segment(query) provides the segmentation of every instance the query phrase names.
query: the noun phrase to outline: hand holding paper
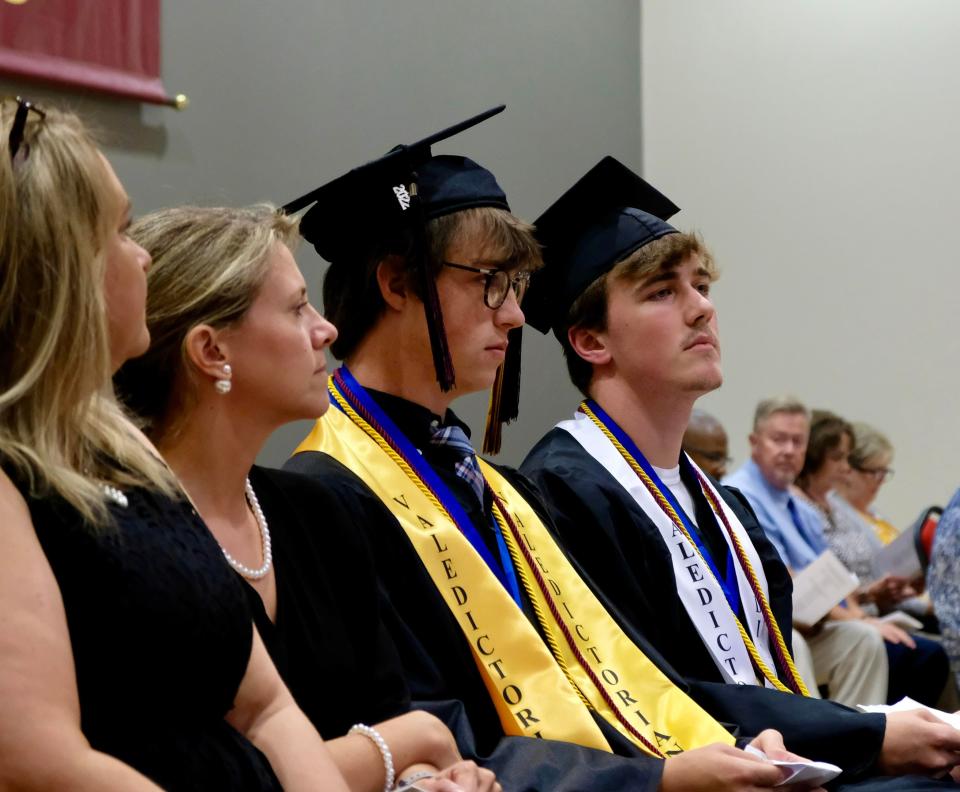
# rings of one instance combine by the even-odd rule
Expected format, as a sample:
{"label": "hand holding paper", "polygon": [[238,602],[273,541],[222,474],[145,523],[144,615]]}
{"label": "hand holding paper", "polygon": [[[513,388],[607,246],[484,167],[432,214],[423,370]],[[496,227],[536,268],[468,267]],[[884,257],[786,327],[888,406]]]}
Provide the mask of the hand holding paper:
{"label": "hand holding paper", "polygon": [[807,625],[813,625],[821,619],[837,604],[858,587],[859,580],[854,574],[847,570],[832,551],[828,550],[793,577],[793,617],[795,622]]}
{"label": "hand holding paper", "polygon": [[781,787],[803,784],[810,787],[821,786],[841,774],[841,768],[830,763],[807,760],[797,757],[791,760],[772,759],[761,750],[753,745],[749,745],[743,750],[771,763],[785,772],[784,779],[776,786]]}

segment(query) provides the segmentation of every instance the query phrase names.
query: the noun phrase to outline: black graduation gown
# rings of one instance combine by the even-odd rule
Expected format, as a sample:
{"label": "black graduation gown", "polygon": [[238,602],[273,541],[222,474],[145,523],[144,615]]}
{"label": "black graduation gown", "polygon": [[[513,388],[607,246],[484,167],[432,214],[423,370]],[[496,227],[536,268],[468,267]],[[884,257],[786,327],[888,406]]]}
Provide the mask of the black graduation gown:
{"label": "black graduation gown", "polygon": [[373,561],[363,533],[350,513],[314,479],[285,471],[254,467],[249,477],[271,531],[276,587],[276,622],[270,620],[255,589],[245,583],[256,626],[274,662],[298,704],[325,739],[343,736],[354,723],[376,723],[409,711],[409,695],[399,657],[381,617]]}
{"label": "black graduation gown", "polygon": [[[660,650],[672,667],[686,679],[724,681],[676,593],[677,588],[671,556],[656,526],[615,478],[567,432],[555,427],[529,452],[520,469],[534,481],[548,505],[554,528],[566,552],[576,560],[578,567],[614,606],[619,618],[637,629]],[[754,545],[768,582],[771,607],[789,645],[792,621],[792,582],[778,554],[744,504],[728,488],[717,486],[721,496],[739,518]],[[727,548],[705,499],[696,496],[697,512],[693,519],[722,572]]]}
{"label": "black graduation gown", "polygon": [[303,452],[289,459],[284,468],[314,477],[341,502],[355,524],[363,526],[375,559],[383,619],[399,651],[414,707],[428,709],[443,719],[455,734],[462,754],[495,771],[503,787],[514,792],[570,792],[658,789],[663,763],[642,753],[604,721],[597,721],[616,754],[558,741],[506,736],[464,636],[399,523],[381,501],[355,474],[335,459],[323,453]]}
{"label": "black graduation gown", "polygon": [[[643,638],[657,647],[664,658],[686,680],[692,696],[718,719],[736,722],[748,733],[772,727],[782,732],[788,747],[798,753],[845,767],[845,779],[868,772],[879,754],[885,728],[885,716],[861,713],[833,702],[800,697],[761,687],[725,684],[677,595],[672,560],[655,525],[618,482],[566,430],[554,428],[531,450],[520,470],[534,481],[550,511],[554,533],[582,576],[628,634]],[[719,486],[720,495],[737,515],[755,545],[769,583],[771,607],[789,641],[792,585],[783,563],[757,523],[753,513],[736,492]],[[716,523],[698,508],[697,523],[703,533]],[[709,546],[723,541],[721,537],[706,537]]]}
{"label": "black graduation gown", "polygon": [[[663,762],[644,755],[603,720],[597,722],[616,753],[611,754],[563,742],[504,736],[497,714],[461,630],[396,518],[363,481],[336,459],[319,452],[302,452],[289,459],[284,467],[319,480],[365,532],[374,555],[383,619],[398,649],[414,705],[436,712],[454,731],[462,754],[495,771],[503,787],[514,792],[571,792],[582,790],[657,790]],[[709,681],[689,687],[639,632],[627,629],[627,635],[680,687],[685,689],[721,722],[741,725],[744,735],[754,735],[764,728],[779,728],[786,694],[755,688],[743,689]],[[883,716],[862,715],[830,702],[816,702],[823,707],[837,709],[829,736],[816,717],[804,717],[798,707],[793,746],[798,753],[811,742],[847,741],[830,752],[846,770],[841,781],[867,769],[875,760],[876,748],[862,749],[869,742],[878,747],[884,726]],[[867,791],[942,789],[953,785],[921,778],[873,779],[839,787]],[[535,488],[515,470],[496,467],[535,509],[547,527],[552,529],[550,518]],[[470,513],[474,511],[456,488],[454,493]],[[436,470],[448,484],[456,481],[443,470]]]}

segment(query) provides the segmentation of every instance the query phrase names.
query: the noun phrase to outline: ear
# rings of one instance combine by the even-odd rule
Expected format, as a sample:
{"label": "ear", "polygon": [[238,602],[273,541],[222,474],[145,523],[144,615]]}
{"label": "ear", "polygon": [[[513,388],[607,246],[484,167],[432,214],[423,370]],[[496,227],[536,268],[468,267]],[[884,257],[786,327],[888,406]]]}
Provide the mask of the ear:
{"label": "ear", "polygon": [[568,330],[568,342],[578,356],[587,362],[595,366],[604,365],[612,361],[612,356],[606,345],[605,334],[599,331],[582,327],[573,327]]}
{"label": "ear", "polygon": [[379,262],[376,271],[377,282],[382,297],[387,306],[394,310],[401,310],[406,302],[410,299],[411,295],[408,284],[408,278],[403,257],[395,255],[389,255]]}
{"label": "ear", "polygon": [[219,379],[223,377],[223,365],[229,362],[227,348],[223,334],[206,324],[200,324],[190,329],[184,340],[184,347],[187,359],[198,372],[214,379]]}
{"label": "ear", "polygon": [[748,441],[751,449],[755,449],[757,447],[759,440],[759,435],[755,431],[751,431],[748,437]]}

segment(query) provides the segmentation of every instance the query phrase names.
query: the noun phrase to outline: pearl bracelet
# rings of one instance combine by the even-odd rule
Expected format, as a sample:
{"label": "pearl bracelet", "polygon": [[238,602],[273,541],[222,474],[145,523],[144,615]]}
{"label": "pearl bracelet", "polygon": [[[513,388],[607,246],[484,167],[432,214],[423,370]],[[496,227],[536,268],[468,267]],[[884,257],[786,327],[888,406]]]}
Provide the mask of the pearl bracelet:
{"label": "pearl bracelet", "polygon": [[435,773],[428,770],[420,770],[422,771],[415,772],[399,780],[396,788],[396,792],[401,792],[413,786],[418,781],[435,777]]}
{"label": "pearl bracelet", "polygon": [[391,792],[394,786],[395,778],[395,771],[391,752],[389,746],[376,729],[364,724],[355,724],[349,729],[348,734],[360,734],[372,741],[380,753],[384,764],[385,777],[384,792]]}

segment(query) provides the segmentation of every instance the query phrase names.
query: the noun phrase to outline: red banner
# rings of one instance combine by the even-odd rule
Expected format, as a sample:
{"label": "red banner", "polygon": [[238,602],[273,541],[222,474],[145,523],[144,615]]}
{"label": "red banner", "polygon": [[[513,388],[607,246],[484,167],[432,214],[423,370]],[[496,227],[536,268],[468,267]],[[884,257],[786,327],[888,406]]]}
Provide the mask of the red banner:
{"label": "red banner", "polygon": [[152,103],[175,104],[175,100],[167,95],[160,78],[160,0],[0,0],[0,72],[16,77],[42,80],[114,94]]}

